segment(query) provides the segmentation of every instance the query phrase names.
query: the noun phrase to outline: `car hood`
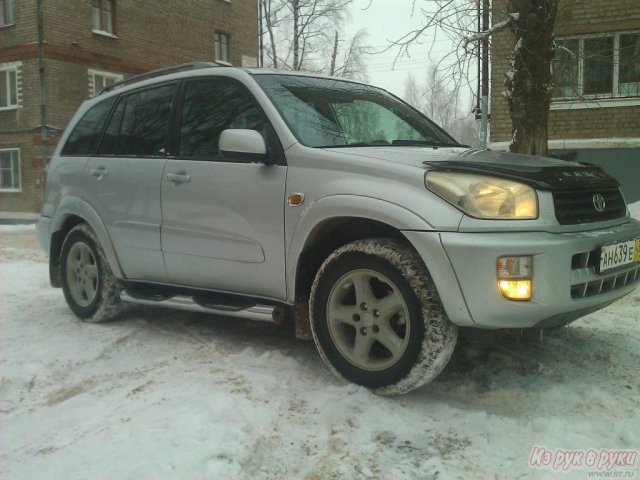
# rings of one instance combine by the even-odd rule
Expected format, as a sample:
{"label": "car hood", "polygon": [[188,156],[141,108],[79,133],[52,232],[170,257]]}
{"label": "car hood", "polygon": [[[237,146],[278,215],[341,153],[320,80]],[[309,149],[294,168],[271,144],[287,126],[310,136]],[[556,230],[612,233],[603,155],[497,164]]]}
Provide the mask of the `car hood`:
{"label": "car hood", "polygon": [[328,149],[339,153],[366,157],[419,167],[427,170],[450,171],[485,174],[517,180],[543,190],[568,190],[590,188],[610,188],[619,186],[617,180],[605,173],[600,167],[589,164],[529,155],[460,148],[405,147],[353,147]]}

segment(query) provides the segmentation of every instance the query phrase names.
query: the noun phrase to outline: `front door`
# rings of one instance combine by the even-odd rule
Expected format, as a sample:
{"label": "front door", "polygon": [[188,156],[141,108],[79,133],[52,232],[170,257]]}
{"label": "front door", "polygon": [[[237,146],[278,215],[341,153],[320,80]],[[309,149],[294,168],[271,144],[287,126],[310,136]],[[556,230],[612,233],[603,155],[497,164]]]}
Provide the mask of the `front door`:
{"label": "front door", "polygon": [[218,143],[221,132],[229,128],[244,128],[260,131],[266,139],[270,155],[283,159],[280,145],[263,112],[250,92],[235,79],[210,78],[185,80],[179,109],[174,141],[165,167],[162,184],[162,217],[161,238],[165,264],[171,282],[176,284],[277,299],[285,299],[284,212],[286,166],[249,163],[227,158],[219,152]]}

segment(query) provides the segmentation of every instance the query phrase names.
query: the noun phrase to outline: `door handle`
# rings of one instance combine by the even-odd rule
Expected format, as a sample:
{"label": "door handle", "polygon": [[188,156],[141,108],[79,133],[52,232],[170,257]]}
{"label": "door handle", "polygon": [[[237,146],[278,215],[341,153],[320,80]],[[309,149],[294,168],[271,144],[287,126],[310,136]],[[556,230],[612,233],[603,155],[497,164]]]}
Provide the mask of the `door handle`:
{"label": "door handle", "polygon": [[109,172],[104,167],[100,167],[98,168],[92,169],[91,168],[90,173],[99,180],[104,177],[108,175]]}
{"label": "door handle", "polygon": [[166,176],[166,180],[175,184],[186,183],[187,183],[191,180],[191,176],[186,174],[185,172],[179,172],[177,173],[167,173]]}

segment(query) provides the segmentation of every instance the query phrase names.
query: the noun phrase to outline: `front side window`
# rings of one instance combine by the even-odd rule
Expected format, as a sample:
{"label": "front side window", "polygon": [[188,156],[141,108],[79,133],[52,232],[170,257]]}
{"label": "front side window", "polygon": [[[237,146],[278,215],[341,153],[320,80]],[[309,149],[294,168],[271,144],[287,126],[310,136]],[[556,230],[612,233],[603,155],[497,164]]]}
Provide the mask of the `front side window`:
{"label": "front side window", "polygon": [[15,0],[0,0],[0,26],[11,25],[15,23]]}
{"label": "front side window", "polygon": [[88,110],[78,122],[70,134],[62,151],[62,155],[77,155],[88,156],[93,154],[98,140],[108,116],[117,97],[112,97],[95,105]]}
{"label": "front side window", "polygon": [[224,33],[216,32],[215,35],[215,61],[222,61],[230,63],[231,54],[230,53],[230,36]]}
{"label": "front side window", "polygon": [[92,0],[92,29],[95,31],[111,34],[115,34],[115,0]]}
{"label": "front side window", "polygon": [[170,84],[135,92],[125,97],[124,111],[120,123],[116,154],[123,156],[133,156],[156,157],[164,155],[164,147],[171,114],[171,108],[176,88],[176,84]]}
{"label": "front side window", "polygon": [[121,74],[95,70],[90,69],[88,70],[89,76],[89,95],[93,96],[100,92],[103,88],[110,86],[119,81],[123,80],[124,76]]}
{"label": "front side window", "polygon": [[220,79],[213,80],[207,79],[186,82],[178,143],[178,156],[182,158],[224,160],[221,156],[219,150],[219,139],[222,132],[227,129],[248,129],[255,130],[261,133],[267,142],[267,123],[264,115],[249,92],[236,82]]}
{"label": "front side window", "polygon": [[0,110],[14,109],[19,107],[19,103],[18,87],[19,81],[19,66],[12,64],[0,64]]}
{"label": "front side window", "polygon": [[383,90],[370,86],[346,81],[289,75],[269,75],[255,75],[258,82],[284,117],[290,128],[302,144],[312,147],[335,147],[356,146],[369,147],[386,145],[411,146],[428,144],[433,145],[459,145],[455,140],[421,114]]}
{"label": "front side window", "polygon": [[0,191],[20,191],[21,187],[20,168],[20,149],[0,149]]}

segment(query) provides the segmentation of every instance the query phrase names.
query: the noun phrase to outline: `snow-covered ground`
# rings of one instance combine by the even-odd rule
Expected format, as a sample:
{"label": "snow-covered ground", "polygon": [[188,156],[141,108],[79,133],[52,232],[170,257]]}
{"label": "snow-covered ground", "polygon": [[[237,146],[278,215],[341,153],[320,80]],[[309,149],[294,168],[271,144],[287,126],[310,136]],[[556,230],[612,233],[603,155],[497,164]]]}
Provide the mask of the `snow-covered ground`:
{"label": "snow-covered ground", "polygon": [[[227,479],[234,478],[311,479],[586,478],[585,471],[563,474],[529,468],[528,459],[533,445],[567,449],[592,448],[640,449],[640,291],[613,305],[574,323],[570,329],[547,331],[541,341],[538,332],[465,332],[449,366],[432,384],[400,398],[382,398],[333,377],[321,363],[312,343],[297,341],[284,327],[155,309],[136,309],[117,322],[99,325],[81,323],[69,312],[60,290],[49,287],[46,258],[36,247],[34,227],[0,228],[0,479],[36,479],[155,479]],[[639,202],[633,206],[635,216],[640,217]]]}

